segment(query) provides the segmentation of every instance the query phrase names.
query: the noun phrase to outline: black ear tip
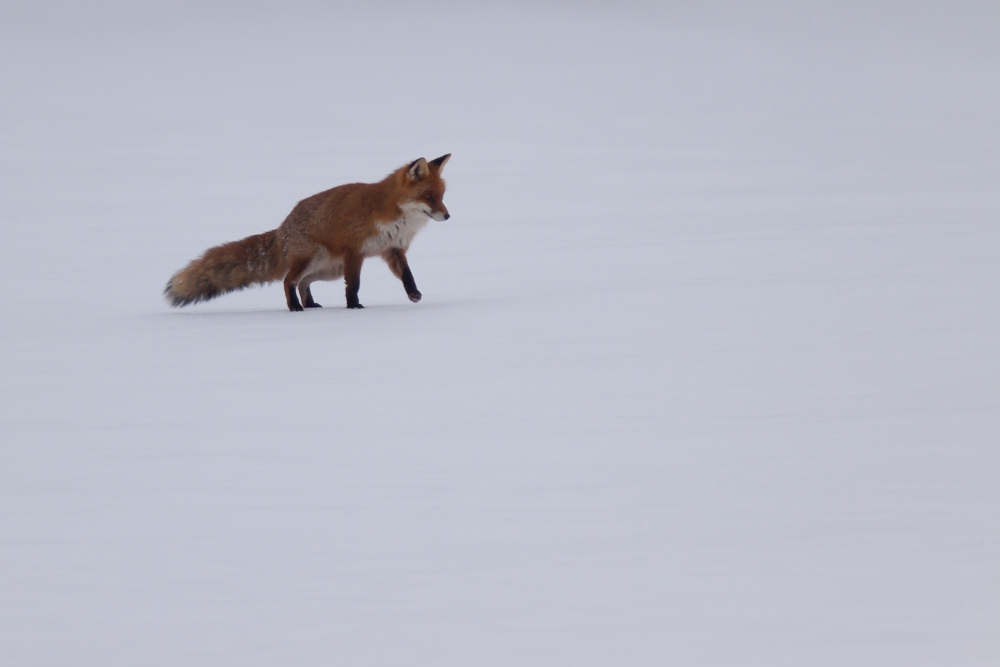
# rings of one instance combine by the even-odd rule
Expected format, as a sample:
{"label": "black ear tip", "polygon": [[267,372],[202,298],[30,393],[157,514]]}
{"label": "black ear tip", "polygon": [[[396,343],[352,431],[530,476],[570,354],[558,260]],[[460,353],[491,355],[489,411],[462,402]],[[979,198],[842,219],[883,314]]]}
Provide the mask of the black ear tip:
{"label": "black ear tip", "polygon": [[434,166],[440,167],[450,159],[452,153],[448,153],[431,161],[431,164],[436,165]]}

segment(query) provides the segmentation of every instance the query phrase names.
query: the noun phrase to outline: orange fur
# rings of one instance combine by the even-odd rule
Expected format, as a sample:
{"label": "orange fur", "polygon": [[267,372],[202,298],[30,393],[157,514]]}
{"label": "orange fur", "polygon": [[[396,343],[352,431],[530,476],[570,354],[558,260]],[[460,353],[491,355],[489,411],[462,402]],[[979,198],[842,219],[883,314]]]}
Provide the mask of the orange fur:
{"label": "orange fur", "polygon": [[362,307],[358,299],[361,266],[366,257],[381,255],[403,284],[410,299],[415,302],[421,299],[410,271],[405,254],[414,235],[430,219],[442,220],[450,217],[443,201],[445,186],[441,173],[449,154],[429,162],[422,158],[398,169],[376,184],[356,183],[338,186],[305,199],[296,205],[278,229],[212,248],[174,275],[167,284],[164,295],[172,305],[178,307],[205,300],[255,284],[263,284],[284,279],[287,306],[292,311],[319,306],[312,298],[310,284],[315,281],[345,278],[347,305],[351,308]]}

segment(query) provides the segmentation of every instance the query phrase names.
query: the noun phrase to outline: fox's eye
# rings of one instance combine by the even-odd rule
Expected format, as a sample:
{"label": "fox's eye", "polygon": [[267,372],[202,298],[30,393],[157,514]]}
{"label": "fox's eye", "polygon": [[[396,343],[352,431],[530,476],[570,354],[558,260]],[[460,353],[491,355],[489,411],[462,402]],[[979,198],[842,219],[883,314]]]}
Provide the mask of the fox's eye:
{"label": "fox's eye", "polygon": [[433,194],[427,194],[425,198],[429,203],[433,204],[435,200],[435,198]]}

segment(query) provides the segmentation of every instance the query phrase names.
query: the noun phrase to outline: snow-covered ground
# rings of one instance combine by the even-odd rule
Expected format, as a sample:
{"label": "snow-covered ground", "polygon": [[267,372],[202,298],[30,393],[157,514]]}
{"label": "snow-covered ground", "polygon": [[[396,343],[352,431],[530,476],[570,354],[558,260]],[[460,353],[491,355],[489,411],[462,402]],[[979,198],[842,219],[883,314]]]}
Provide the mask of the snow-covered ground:
{"label": "snow-covered ground", "polygon": [[[806,3],[546,3],[397,5],[53,3],[4,0],[0,16],[0,665],[170,665],[995,665],[1000,663],[1000,18],[988,4],[837,3],[833,9],[802,9]],[[277,285],[177,311],[160,298],[166,278],[207,247],[276,227],[297,200],[341,182],[377,179],[408,160],[447,153],[450,221],[428,225],[409,254],[424,301],[413,306],[383,263],[369,260],[362,276],[363,311],[346,311],[340,283],[313,286],[323,310],[289,314]]]}

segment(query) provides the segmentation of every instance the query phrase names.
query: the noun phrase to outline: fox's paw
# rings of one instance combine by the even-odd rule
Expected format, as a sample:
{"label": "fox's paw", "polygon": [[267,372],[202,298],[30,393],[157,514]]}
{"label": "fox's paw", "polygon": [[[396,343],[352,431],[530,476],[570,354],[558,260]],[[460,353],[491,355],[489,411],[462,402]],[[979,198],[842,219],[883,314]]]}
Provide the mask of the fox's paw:
{"label": "fox's paw", "polygon": [[289,310],[292,312],[299,312],[303,311],[303,307],[300,304],[296,303],[289,306]]}
{"label": "fox's paw", "polygon": [[408,293],[408,296],[412,303],[416,303],[420,301],[423,295],[418,291]]}
{"label": "fox's paw", "polygon": [[305,308],[322,308],[321,304],[318,303],[314,301],[303,304]]}
{"label": "fox's paw", "polygon": [[363,309],[364,307],[361,303],[357,303],[355,304],[349,304],[346,308],[353,309]]}

